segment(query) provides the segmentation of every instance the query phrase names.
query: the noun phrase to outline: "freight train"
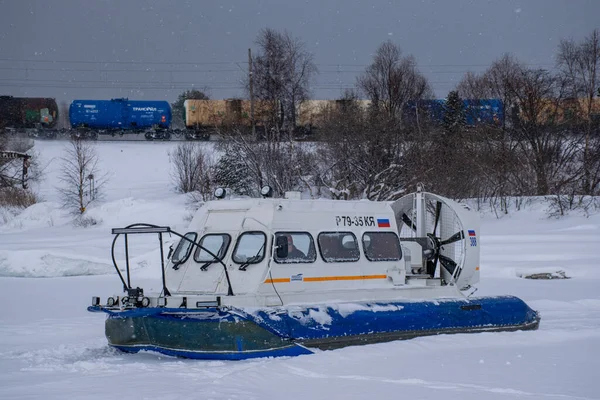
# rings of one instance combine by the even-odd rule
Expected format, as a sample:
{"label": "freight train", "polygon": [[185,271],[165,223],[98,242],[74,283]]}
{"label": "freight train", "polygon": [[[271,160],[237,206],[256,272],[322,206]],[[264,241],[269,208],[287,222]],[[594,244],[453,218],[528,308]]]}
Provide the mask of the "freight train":
{"label": "freight train", "polygon": [[[215,127],[239,126],[246,127],[251,125],[250,110],[250,101],[235,99],[233,100],[186,100],[184,104],[184,117],[187,128],[196,131],[209,131]],[[318,130],[323,123],[329,112],[342,109],[348,101],[340,100],[307,100],[300,103],[296,115],[296,124],[301,131],[309,133]],[[466,125],[471,126],[486,124],[500,125],[504,118],[504,109],[502,101],[498,99],[483,99],[479,100],[464,100],[463,105],[465,112]],[[435,99],[407,103],[403,110],[403,120],[410,121],[418,115],[421,118],[426,118],[435,123],[441,123],[444,118],[444,110],[445,100]],[[273,116],[273,107],[267,102],[260,102],[254,104],[254,124],[263,129],[264,122]],[[359,109],[367,113],[372,103],[366,100],[356,100]]]}
{"label": "freight train", "polygon": [[[28,131],[34,135],[51,138],[61,134],[94,139],[101,135],[143,134],[147,140],[168,140],[173,136],[182,136],[190,140],[206,140],[212,134],[232,129],[249,132],[253,123],[257,132],[263,132],[273,118],[277,118],[276,103],[263,101],[254,102],[254,117],[253,121],[250,101],[238,99],[218,100],[185,100],[183,110],[183,119],[186,129],[174,129],[171,105],[165,101],[141,101],[122,98],[107,100],[76,100],[71,103],[68,111],[69,123],[63,125],[69,128],[57,129],[57,122],[61,117],[55,100],[48,98],[19,98],[4,96],[0,98],[0,130],[5,128]],[[330,110],[340,109],[345,102],[341,100],[306,100],[299,105],[296,116],[296,125],[302,133],[307,134],[317,132]],[[504,118],[504,109],[501,101],[496,99],[485,99],[481,100],[465,100],[467,124],[472,125],[487,123],[499,124]],[[441,122],[443,118],[444,100],[424,100],[417,103],[408,103],[403,112],[406,119],[414,117],[417,113],[422,116],[426,115],[430,120]],[[370,101],[359,100],[359,108],[366,112],[370,106]]]}

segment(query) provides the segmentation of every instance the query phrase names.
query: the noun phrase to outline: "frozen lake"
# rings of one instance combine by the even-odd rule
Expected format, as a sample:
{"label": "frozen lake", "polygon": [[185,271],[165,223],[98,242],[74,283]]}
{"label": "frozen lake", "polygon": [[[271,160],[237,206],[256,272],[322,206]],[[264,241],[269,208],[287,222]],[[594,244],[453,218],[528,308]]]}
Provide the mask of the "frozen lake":
{"label": "frozen lake", "polygon": [[[184,360],[149,353],[125,354],[109,349],[104,334],[104,316],[86,312],[92,296],[119,291],[120,283],[110,264],[110,228],[136,222],[150,222],[184,228],[190,211],[186,209],[184,198],[171,192],[168,152],[176,143],[97,143],[97,149],[104,169],[111,174],[105,203],[88,210],[101,224],[90,228],[75,228],[59,208],[54,187],[64,142],[36,141],[36,146],[47,172],[46,181],[37,189],[48,202],[36,205],[0,227],[0,291],[3,304],[0,313],[0,399],[105,399],[111,397],[149,399],[353,399],[442,398],[450,400],[485,399],[600,399],[595,383],[600,367],[600,254],[600,214],[587,218],[575,215],[558,220],[546,218],[541,203],[498,220],[490,214],[482,216],[481,282],[476,295],[516,294],[542,315],[539,331],[446,335],[349,348],[293,358],[261,359],[235,362]],[[144,284],[152,285],[159,280],[154,243],[139,242],[135,267]],[[524,272],[551,272],[564,270],[571,280],[528,280],[517,277]]]}

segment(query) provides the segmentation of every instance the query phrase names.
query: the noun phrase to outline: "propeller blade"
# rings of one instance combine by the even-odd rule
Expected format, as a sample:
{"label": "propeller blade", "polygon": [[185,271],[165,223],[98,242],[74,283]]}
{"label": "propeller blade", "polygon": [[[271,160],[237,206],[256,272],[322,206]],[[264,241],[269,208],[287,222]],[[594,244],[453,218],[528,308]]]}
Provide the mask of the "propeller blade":
{"label": "propeller blade", "polygon": [[440,242],[440,246],[441,244],[442,246],[448,244],[453,243],[464,238],[464,234],[463,231],[459,231],[447,239]]}
{"label": "propeller blade", "polygon": [[436,202],[435,218],[434,227],[432,232],[435,237],[435,234],[439,220],[440,215],[441,211],[442,203],[439,201]]}
{"label": "propeller blade", "polygon": [[454,274],[454,272],[457,266],[456,262],[454,261],[448,257],[440,254],[438,257],[439,257],[440,264],[451,274]]}
{"label": "propeller blade", "polygon": [[438,259],[437,255],[434,259],[435,260],[427,260],[426,265],[426,273],[432,277],[433,278],[435,274],[436,267]]}
{"label": "propeller blade", "polygon": [[403,213],[402,216],[402,221],[407,225],[413,230],[416,231],[416,226],[408,216],[406,213]]}

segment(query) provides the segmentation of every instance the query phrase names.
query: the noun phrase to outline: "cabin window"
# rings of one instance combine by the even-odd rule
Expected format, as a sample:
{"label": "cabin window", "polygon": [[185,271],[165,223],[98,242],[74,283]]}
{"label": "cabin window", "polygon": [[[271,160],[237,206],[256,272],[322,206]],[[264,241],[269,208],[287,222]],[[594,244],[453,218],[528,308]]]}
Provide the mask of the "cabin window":
{"label": "cabin window", "polygon": [[181,264],[185,262],[188,258],[191,252],[192,247],[195,242],[197,238],[197,233],[193,232],[187,232],[178,244],[171,257],[171,261],[175,264]]}
{"label": "cabin window", "polygon": [[205,262],[216,261],[213,255],[206,251],[205,249],[216,255],[218,259],[222,259],[226,253],[231,241],[230,235],[226,234],[207,234],[200,240],[199,245],[194,254],[194,260],[197,262]]}
{"label": "cabin window", "polygon": [[266,243],[266,235],[262,232],[244,232],[238,239],[233,254],[233,261],[239,264],[244,264],[246,263],[251,264],[260,262],[264,258]]}
{"label": "cabin window", "polygon": [[278,257],[276,251],[274,254],[274,260],[278,263],[313,263],[316,259],[316,254],[314,242],[312,236],[306,232],[277,232],[275,235],[275,242],[280,237],[286,237],[288,245],[287,253],[287,257]]}
{"label": "cabin window", "polygon": [[393,232],[368,232],[363,234],[362,239],[364,254],[369,261],[397,261],[401,259],[401,253],[399,241],[397,235]]}
{"label": "cabin window", "polygon": [[352,232],[324,232],[319,234],[318,240],[321,256],[325,262],[351,262],[358,261],[360,257],[360,254],[356,237]]}

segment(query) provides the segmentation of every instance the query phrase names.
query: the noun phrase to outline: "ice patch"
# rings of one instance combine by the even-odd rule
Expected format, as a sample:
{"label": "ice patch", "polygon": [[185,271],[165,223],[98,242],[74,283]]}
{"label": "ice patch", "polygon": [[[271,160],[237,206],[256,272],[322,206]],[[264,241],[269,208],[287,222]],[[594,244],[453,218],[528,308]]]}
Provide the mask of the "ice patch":
{"label": "ice patch", "polygon": [[539,268],[527,268],[525,269],[517,269],[515,272],[516,276],[520,278],[531,279],[569,279],[572,277],[565,270],[561,269]]}

